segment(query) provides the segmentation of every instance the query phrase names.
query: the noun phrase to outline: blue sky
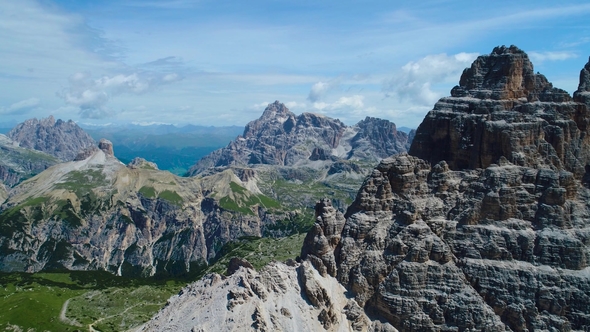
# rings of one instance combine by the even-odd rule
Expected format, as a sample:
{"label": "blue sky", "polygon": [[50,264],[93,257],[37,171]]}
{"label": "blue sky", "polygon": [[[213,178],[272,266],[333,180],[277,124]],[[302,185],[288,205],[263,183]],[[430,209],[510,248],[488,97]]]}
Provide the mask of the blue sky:
{"label": "blue sky", "polygon": [[528,53],[537,71],[544,73],[553,84],[572,93],[577,88],[579,73],[590,55],[590,3],[580,1],[497,1],[491,2],[430,0],[420,1],[299,1],[119,0],[21,0],[0,2],[0,124],[20,122],[28,118],[53,116],[83,123],[160,123],[212,125],[243,125],[260,116],[266,104],[278,99],[296,113],[313,112],[338,118],[351,125],[368,115],[388,119],[400,126],[416,127],[438,99],[449,94],[450,89],[457,84],[461,73],[477,55],[490,53],[495,46],[515,44]]}

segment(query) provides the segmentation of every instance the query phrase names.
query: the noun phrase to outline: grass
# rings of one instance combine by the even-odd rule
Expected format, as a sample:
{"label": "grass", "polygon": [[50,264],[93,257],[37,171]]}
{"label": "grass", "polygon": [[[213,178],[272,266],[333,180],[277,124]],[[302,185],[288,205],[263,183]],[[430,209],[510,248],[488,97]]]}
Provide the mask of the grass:
{"label": "grass", "polygon": [[[87,331],[90,323],[94,328],[101,331],[121,331],[141,324],[146,321],[162,307],[170,296],[176,293],[187,282],[174,280],[163,281],[148,279],[131,279],[114,276],[107,272],[93,271],[65,272],[28,274],[24,273],[0,273],[0,329],[4,330],[15,325],[26,331]],[[83,326],[71,325],[61,321],[59,317],[62,307],[68,298],[70,301],[65,314],[66,318]]]}
{"label": "grass", "polygon": [[108,184],[104,180],[104,176],[101,170],[96,170],[90,169],[83,171],[73,171],[69,173],[66,182],[56,184],[55,187],[57,189],[65,189],[74,192],[78,197],[82,197],[90,192],[95,188],[102,187]]}
{"label": "grass", "polygon": [[[23,273],[0,273],[0,330],[14,329],[15,325],[23,331],[33,332],[40,331],[89,331],[89,324],[95,329],[103,332],[124,331],[140,325],[150,319],[166,302],[169,297],[177,293],[187,283],[196,279],[159,280],[151,278],[137,279],[118,277],[104,271],[77,271],[73,272],[47,272],[31,274]],[[243,237],[239,241],[226,244],[212,265],[198,275],[199,278],[206,273],[213,272],[225,274],[229,260],[233,257],[246,258],[257,270],[272,261],[284,261],[299,255],[305,234],[297,234],[292,236],[278,239],[249,237]],[[67,299],[69,301],[65,315],[69,322],[60,321],[60,313]]]}
{"label": "grass", "polygon": [[145,197],[149,199],[153,199],[156,198],[156,193],[155,188],[148,186],[144,186],[139,189],[139,193],[143,195]]}
{"label": "grass", "polygon": [[233,182],[230,182],[230,188],[234,193],[241,194],[245,194],[248,192],[247,189],[241,186],[235,182],[231,181]]}
{"label": "grass", "polygon": [[225,274],[229,260],[233,257],[245,258],[258,270],[272,261],[284,261],[290,258],[295,259],[300,253],[302,244],[306,234],[303,233],[277,239],[271,238],[242,237],[239,241],[228,243],[222,247],[214,263],[205,272],[213,272],[221,274]]}
{"label": "grass", "polygon": [[296,208],[305,207],[309,208],[314,206],[316,201],[322,198],[327,197],[333,200],[338,200],[347,205],[351,203],[356,192],[360,186],[360,182],[355,190],[345,188],[335,187],[328,183],[313,181],[307,181],[302,183],[298,183],[281,179],[277,179],[267,188],[261,188],[262,192],[272,191],[275,197],[286,205]]}
{"label": "grass", "polygon": [[166,200],[174,205],[178,206],[182,206],[183,201],[184,201],[182,197],[175,192],[169,190],[165,190],[159,193],[159,197],[165,200]]}
{"label": "grass", "polygon": [[256,215],[252,208],[259,205],[267,209],[281,209],[281,204],[277,201],[264,195],[249,195],[249,191],[247,189],[232,181],[229,186],[234,194],[234,199],[230,198],[229,196],[223,197],[219,200],[220,207],[224,209],[250,215]]}
{"label": "grass", "polygon": [[287,235],[299,234],[303,233],[307,233],[314,224],[314,220],[310,217],[306,217],[306,215],[313,216],[314,212],[313,210],[309,209],[305,215],[301,214],[297,214],[294,218],[290,219],[289,218],[282,220],[277,221],[275,224],[268,225],[264,231],[264,237],[275,237],[276,233]]}
{"label": "grass", "polygon": [[139,189],[139,193],[145,197],[149,199],[161,198],[171,203],[171,204],[181,207],[184,201],[183,199],[177,192],[169,190],[165,190],[159,193],[156,192],[155,188],[148,186],[144,186]]}

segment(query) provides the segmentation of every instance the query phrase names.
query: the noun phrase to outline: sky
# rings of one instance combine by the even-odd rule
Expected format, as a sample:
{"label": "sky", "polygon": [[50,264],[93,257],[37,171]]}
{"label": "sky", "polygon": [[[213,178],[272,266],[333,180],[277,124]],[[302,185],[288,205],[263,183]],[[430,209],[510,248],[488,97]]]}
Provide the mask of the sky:
{"label": "sky", "polygon": [[85,124],[162,123],[215,126],[244,125],[260,116],[269,103],[279,100],[295,113],[312,112],[338,118],[349,126],[369,116],[391,120],[399,126],[416,128],[439,98],[449,95],[452,87],[458,83],[461,73],[478,55],[489,54],[496,45],[515,45],[527,52],[537,71],[545,75],[555,86],[573,93],[577,88],[580,70],[588,61],[590,54],[590,4],[585,1],[496,1],[492,2],[432,0],[414,1],[361,1],[255,0],[251,1],[199,0],[0,0],[0,126],[12,125],[30,118],[53,117]]}

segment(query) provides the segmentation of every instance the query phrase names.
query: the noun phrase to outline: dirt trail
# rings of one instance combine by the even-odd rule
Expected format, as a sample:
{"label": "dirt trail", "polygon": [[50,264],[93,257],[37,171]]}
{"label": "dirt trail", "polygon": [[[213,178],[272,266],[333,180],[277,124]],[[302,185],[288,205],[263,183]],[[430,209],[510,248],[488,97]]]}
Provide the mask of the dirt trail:
{"label": "dirt trail", "polygon": [[59,318],[61,322],[66,323],[66,324],[80,327],[82,326],[80,323],[75,320],[70,319],[66,317],[67,308],[71,299],[71,298],[65,301],[60,312]]}

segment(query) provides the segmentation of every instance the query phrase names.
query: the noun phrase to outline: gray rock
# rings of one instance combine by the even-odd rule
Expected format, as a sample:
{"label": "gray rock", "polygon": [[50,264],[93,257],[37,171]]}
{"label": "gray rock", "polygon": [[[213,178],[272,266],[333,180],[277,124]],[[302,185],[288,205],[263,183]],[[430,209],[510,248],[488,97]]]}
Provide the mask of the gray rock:
{"label": "gray rock", "polygon": [[27,120],[13,128],[6,136],[19,143],[21,147],[38,150],[54,156],[64,161],[71,161],[77,156],[79,152],[96,144],[94,140],[75,123],[70,120],[66,122],[59,119],[56,122],[52,115],[47,118],[39,120],[35,118]]}
{"label": "gray rock", "polygon": [[451,97],[442,98],[427,115],[417,131],[410,150],[411,154],[435,164],[442,160],[446,161],[451,169],[456,170],[488,167],[503,157],[516,165],[540,168],[564,169],[574,174],[577,179],[585,174],[585,166],[590,160],[590,150],[582,148],[590,143],[588,124],[590,116],[587,111],[588,103],[584,103],[583,80],[573,101],[566,91],[553,87],[543,75],[534,73],[532,64],[524,52],[515,47],[509,47],[498,47],[489,55],[480,56],[469,69],[464,71],[459,85],[451,90]]}
{"label": "gray rock", "polygon": [[157,170],[159,169],[157,165],[157,164],[148,161],[143,158],[137,157],[136,157],[126,166],[133,169],[150,169]]}
{"label": "gray rock", "polygon": [[58,159],[45,153],[18,146],[18,143],[13,141],[7,137],[0,134],[0,182],[7,186],[7,188],[12,188],[24,180],[33,176],[41,172],[51,166],[60,162]]}
{"label": "gray rock", "polygon": [[309,113],[304,113],[298,116],[288,110],[286,106],[277,101],[268,105],[261,117],[247,125],[242,136],[231,142],[225,148],[218,150],[203,158],[186,173],[190,176],[200,174],[213,167],[226,166],[242,166],[259,164],[283,166],[300,166],[308,161],[328,161],[347,160],[351,159],[369,161],[378,161],[393,154],[406,151],[409,146],[408,135],[396,129],[396,125],[386,120],[368,117],[351,128],[338,120],[321,115]]}

